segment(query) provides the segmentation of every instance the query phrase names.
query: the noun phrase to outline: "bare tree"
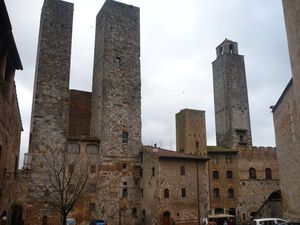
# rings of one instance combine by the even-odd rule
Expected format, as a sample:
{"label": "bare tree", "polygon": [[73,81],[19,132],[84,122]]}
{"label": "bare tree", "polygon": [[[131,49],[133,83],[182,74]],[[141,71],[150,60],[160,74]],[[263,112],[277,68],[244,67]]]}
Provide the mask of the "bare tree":
{"label": "bare tree", "polygon": [[60,213],[61,217],[61,224],[64,225],[66,224],[66,220],[69,213],[82,198],[86,195],[88,191],[89,173],[89,160],[86,158],[80,157],[80,155],[61,153],[55,153],[44,155],[44,162],[45,176],[43,179],[47,185],[46,195],[48,196],[47,200],[48,204],[52,206],[56,211]]}

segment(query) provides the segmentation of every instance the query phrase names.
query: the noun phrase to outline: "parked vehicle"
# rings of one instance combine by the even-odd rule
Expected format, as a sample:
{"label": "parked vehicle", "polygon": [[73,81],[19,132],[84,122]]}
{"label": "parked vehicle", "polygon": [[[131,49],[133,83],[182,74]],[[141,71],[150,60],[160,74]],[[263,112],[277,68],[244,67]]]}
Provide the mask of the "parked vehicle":
{"label": "parked vehicle", "polygon": [[277,218],[262,218],[260,219],[254,219],[253,221],[253,225],[273,225],[283,223],[284,223],[288,222],[283,219]]}
{"label": "parked vehicle", "polygon": [[73,218],[67,218],[67,220],[66,224],[69,225],[76,225],[76,220]]}
{"label": "parked vehicle", "polygon": [[103,220],[92,220],[89,225],[107,225],[107,223]]}
{"label": "parked vehicle", "polygon": [[286,222],[277,224],[275,225],[300,225],[300,223],[298,222]]}

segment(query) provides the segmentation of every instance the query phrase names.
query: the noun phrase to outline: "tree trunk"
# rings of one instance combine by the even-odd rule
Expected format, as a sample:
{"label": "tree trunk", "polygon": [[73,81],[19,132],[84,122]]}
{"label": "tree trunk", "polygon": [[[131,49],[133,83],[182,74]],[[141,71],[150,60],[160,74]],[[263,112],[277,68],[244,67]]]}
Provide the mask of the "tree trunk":
{"label": "tree trunk", "polygon": [[66,225],[67,215],[68,214],[64,213],[62,215],[62,225]]}

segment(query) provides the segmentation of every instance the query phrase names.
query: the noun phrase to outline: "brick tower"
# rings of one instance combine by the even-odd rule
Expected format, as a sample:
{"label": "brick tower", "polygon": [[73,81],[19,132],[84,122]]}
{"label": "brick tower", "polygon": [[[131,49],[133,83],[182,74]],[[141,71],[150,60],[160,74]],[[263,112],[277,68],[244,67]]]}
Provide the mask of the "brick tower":
{"label": "brick tower", "polygon": [[98,14],[96,21],[96,27],[95,48],[93,82],[92,91],[91,126],[91,135],[100,139],[100,150],[104,157],[101,174],[106,177],[98,201],[100,204],[101,217],[110,221],[110,224],[135,224],[140,222],[140,193],[138,173],[139,165],[138,157],[141,150],[141,89],[140,66],[140,40],[139,17],[139,8],[118,2],[107,0]]}
{"label": "brick tower", "polygon": [[244,56],[238,54],[238,43],[225,39],[216,49],[217,55],[217,59],[212,63],[213,67],[214,100],[215,108],[216,131],[217,145],[227,147],[248,146],[252,146],[251,130],[250,123],[249,107],[247,89],[245,68],[244,61]]}
{"label": "brick tower", "polygon": [[206,148],[206,134],[205,115],[205,111],[195,110],[189,109],[185,109],[180,111],[180,112],[176,114],[176,151],[181,152],[189,153],[200,156],[206,156],[207,153]]}
{"label": "brick tower", "polygon": [[57,0],[45,0],[42,10],[41,17],[36,69],[34,89],[29,149],[29,154],[42,153],[51,149],[63,149],[66,139],[68,126],[69,84],[71,49],[73,10],[73,4]]}

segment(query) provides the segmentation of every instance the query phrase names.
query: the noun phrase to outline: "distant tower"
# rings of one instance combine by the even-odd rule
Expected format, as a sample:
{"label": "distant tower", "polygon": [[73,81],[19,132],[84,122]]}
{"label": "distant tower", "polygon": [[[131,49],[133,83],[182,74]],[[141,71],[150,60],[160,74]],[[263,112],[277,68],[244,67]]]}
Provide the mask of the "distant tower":
{"label": "distant tower", "polygon": [[96,21],[96,30],[92,98],[90,136],[100,138],[100,150],[104,157],[102,164],[103,168],[110,168],[106,171],[102,171],[105,182],[97,200],[99,207],[104,211],[100,218],[110,218],[109,223],[113,225],[121,224],[139,224],[141,220],[137,217],[140,215],[141,193],[139,185],[139,169],[140,162],[138,157],[142,149],[141,136],[141,88],[140,65],[140,38],[139,15],[139,8],[111,0],[107,0],[98,14]]}
{"label": "distant tower", "polygon": [[205,111],[196,110],[188,109],[184,109],[176,114],[176,151],[181,152],[189,153],[201,156],[206,156],[207,152],[206,147],[206,134],[205,115]]}
{"label": "distant tower", "polygon": [[72,32],[73,8],[73,4],[57,0],[45,0],[42,10],[41,16],[37,58],[34,88],[30,136],[29,153],[41,153],[54,148],[58,150],[63,150],[68,130],[69,79],[70,69],[71,46]]}
{"label": "distant tower", "polygon": [[226,39],[216,48],[217,54],[217,59],[212,63],[213,67],[214,98],[215,110],[216,129],[217,145],[229,147],[246,146],[252,146],[251,130],[250,123],[249,107],[247,89],[245,68],[244,61],[244,56],[238,54],[238,43]]}

